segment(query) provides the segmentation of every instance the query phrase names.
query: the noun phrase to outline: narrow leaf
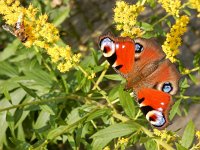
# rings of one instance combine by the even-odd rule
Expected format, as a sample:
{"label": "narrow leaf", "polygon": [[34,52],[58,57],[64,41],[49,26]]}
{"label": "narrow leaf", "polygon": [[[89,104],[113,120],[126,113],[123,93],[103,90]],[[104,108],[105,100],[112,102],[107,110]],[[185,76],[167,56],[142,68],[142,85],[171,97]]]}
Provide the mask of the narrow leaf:
{"label": "narrow leaf", "polygon": [[116,74],[111,74],[103,76],[108,79],[118,81],[122,81],[123,79],[120,75]]}
{"label": "narrow leaf", "polygon": [[177,143],[175,143],[176,147],[177,150],[188,150],[186,148],[181,145]]}
{"label": "narrow leaf", "polygon": [[187,125],[184,131],[181,141],[181,145],[185,147],[185,148],[189,148],[191,145],[193,141],[195,132],[195,126],[193,122],[191,120]]}
{"label": "narrow leaf", "polygon": [[119,91],[119,96],[120,102],[125,112],[129,117],[134,118],[135,116],[135,108],[133,103],[133,99],[128,92],[124,91],[121,87]]}
{"label": "narrow leaf", "polygon": [[31,89],[30,89],[27,87],[21,84],[20,85],[28,94],[34,98],[39,98],[39,96]]}
{"label": "narrow leaf", "polygon": [[177,101],[176,101],[174,105],[173,104],[172,108],[170,112],[169,119],[172,120],[175,115],[178,111],[181,101],[181,99]]}
{"label": "narrow leaf", "polygon": [[93,140],[92,144],[92,148],[97,150],[101,149],[107,145],[112,139],[123,136],[130,134],[136,131],[137,131],[138,127],[134,122],[130,122],[132,123],[121,123],[112,125],[104,129],[99,131],[92,136]]}

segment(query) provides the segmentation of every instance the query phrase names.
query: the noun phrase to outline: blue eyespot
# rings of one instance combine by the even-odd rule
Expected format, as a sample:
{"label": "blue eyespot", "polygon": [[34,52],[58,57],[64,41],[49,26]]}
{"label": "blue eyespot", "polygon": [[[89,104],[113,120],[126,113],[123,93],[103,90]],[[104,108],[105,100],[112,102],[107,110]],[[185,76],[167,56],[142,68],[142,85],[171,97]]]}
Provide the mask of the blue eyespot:
{"label": "blue eyespot", "polygon": [[135,43],[135,52],[137,53],[141,53],[143,50],[143,46],[141,44],[137,43]]}
{"label": "blue eyespot", "polygon": [[165,82],[162,87],[162,91],[166,93],[170,93],[173,89],[172,84],[169,82]]}

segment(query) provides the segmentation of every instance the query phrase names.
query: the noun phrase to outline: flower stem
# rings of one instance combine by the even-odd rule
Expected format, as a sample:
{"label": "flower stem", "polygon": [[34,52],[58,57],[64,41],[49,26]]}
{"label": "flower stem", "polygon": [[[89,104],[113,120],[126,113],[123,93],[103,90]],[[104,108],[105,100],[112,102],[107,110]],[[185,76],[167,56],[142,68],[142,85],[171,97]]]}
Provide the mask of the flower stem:
{"label": "flower stem", "polygon": [[166,15],[154,23],[153,23],[152,27],[153,25],[153,27],[164,20],[170,16],[170,14],[168,14]]}

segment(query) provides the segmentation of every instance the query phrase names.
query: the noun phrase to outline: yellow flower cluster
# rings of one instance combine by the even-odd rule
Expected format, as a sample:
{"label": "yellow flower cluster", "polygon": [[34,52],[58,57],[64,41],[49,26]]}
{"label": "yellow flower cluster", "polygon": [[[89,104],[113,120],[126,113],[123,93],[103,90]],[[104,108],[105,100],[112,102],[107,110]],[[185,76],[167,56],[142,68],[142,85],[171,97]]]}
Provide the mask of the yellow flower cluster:
{"label": "yellow flower cluster", "polygon": [[199,14],[198,13],[197,17],[200,17],[200,0],[189,0],[189,5],[190,3],[191,8],[196,9]]}
{"label": "yellow flower cluster", "polygon": [[93,71],[87,78],[90,80],[94,78],[95,76],[96,78],[96,75]]}
{"label": "yellow flower cluster", "polygon": [[116,7],[114,9],[114,20],[116,24],[116,28],[118,31],[122,30],[121,36],[128,36],[132,38],[137,37],[141,37],[143,33],[143,31],[138,27],[136,25],[137,20],[136,20],[138,15],[144,10],[144,6],[142,4],[138,3],[134,5],[130,5],[123,1],[117,1],[116,3]]}
{"label": "yellow flower cluster", "polygon": [[27,47],[35,46],[40,48],[46,52],[51,58],[52,62],[56,63],[58,68],[61,72],[65,72],[69,70],[74,65],[79,62],[80,58],[80,54],[74,55],[71,52],[71,47],[68,46],[64,47],[59,46],[55,44],[59,39],[59,32],[56,27],[52,24],[48,22],[48,17],[46,14],[42,15],[40,15],[38,9],[33,7],[30,3],[29,8],[25,8],[21,6],[20,5],[20,1],[18,0],[0,0],[0,12],[3,16],[3,18],[6,22],[6,24],[12,26],[14,30],[14,28],[18,19],[21,14],[23,14],[23,24],[25,29],[25,33],[27,37],[26,42],[25,40],[23,44]]}
{"label": "yellow flower cluster", "polygon": [[122,138],[118,140],[118,143],[122,145],[123,144],[124,144],[128,143],[129,139],[127,138]]}
{"label": "yellow flower cluster", "polygon": [[168,142],[168,143],[173,141],[177,138],[176,135],[171,135],[166,131],[168,130],[163,130],[153,129],[153,131],[154,135],[155,135],[161,138],[161,140]]}
{"label": "yellow flower cluster", "polygon": [[175,24],[174,24],[170,30],[170,33],[167,33],[166,38],[166,40],[162,46],[164,52],[166,53],[167,57],[168,58],[169,58],[171,62],[175,62],[177,61],[175,57],[175,56],[180,53],[179,52],[178,48],[181,44],[181,39],[180,35],[181,36],[186,32],[187,28],[186,29],[188,22],[189,24],[189,17],[187,16],[181,16],[181,17],[177,19]]}
{"label": "yellow flower cluster", "polygon": [[181,1],[179,0],[158,0],[158,1],[166,11],[168,13],[174,16],[179,17],[179,12],[181,5]]}
{"label": "yellow flower cluster", "polygon": [[23,13],[23,8],[18,6],[20,5],[20,2],[19,1],[11,0],[0,0],[0,14],[4,15],[3,16],[3,19],[7,21],[5,22],[9,25],[10,25],[14,26],[17,21],[19,16],[22,11]]}
{"label": "yellow flower cluster", "polygon": [[110,150],[109,146],[107,146],[102,150]]}
{"label": "yellow flower cluster", "polygon": [[196,136],[200,141],[200,131],[196,131]]}

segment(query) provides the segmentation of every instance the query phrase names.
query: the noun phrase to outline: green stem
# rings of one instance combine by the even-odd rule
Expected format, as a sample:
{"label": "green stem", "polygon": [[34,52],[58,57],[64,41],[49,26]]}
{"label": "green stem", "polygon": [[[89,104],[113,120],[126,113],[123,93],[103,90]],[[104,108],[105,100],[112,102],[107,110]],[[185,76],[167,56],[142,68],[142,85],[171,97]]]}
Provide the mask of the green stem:
{"label": "green stem", "polygon": [[170,14],[168,14],[166,15],[154,23],[153,23],[152,27],[153,25],[153,27],[164,20],[170,16]]}
{"label": "green stem", "polygon": [[68,90],[67,83],[63,76],[61,76],[62,81],[65,92],[66,93],[68,93]]}
{"label": "green stem", "polygon": [[183,100],[189,99],[196,100],[200,100],[200,96],[187,96],[181,95],[179,96],[175,96],[175,98],[180,99],[185,99]]}
{"label": "green stem", "polygon": [[11,109],[20,108],[31,105],[39,105],[52,102],[57,101],[55,102],[62,101],[63,101],[67,99],[77,100],[81,101],[83,100],[78,98],[80,97],[76,96],[67,96],[63,97],[59,97],[51,99],[39,100],[28,102],[26,102],[21,104],[15,105],[8,107],[0,109],[0,112],[7,111]]}
{"label": "green stem", "polygon": [[103,78],[105,75],[107,71],[108,67],[106,67],[106,69],[102,72],[100,76],[94,85],[92,89],[93,90],[94,90],[98,87],[99,83],[103,80]]}

